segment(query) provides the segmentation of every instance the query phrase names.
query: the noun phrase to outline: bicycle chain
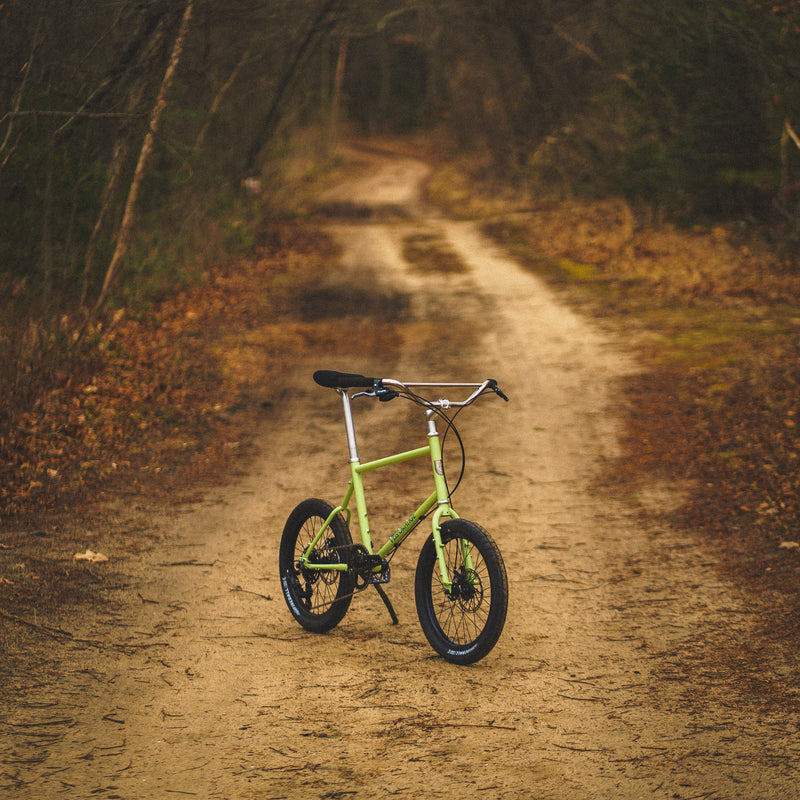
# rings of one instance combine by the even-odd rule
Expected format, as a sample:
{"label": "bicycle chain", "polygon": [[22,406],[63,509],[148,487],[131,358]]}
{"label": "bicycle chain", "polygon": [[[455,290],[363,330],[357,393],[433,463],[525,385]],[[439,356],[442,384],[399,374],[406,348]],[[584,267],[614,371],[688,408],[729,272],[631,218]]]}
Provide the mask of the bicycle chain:
{"label": "bicycle chain", "polygon": [[[337,599],[343,599],[354,596],[371,585],[378,585],[390,582],[390,570],[387,560],[376,555],[368,553],[362,543],[350,543],[352,544],[325,546],[324,552],[343,552],[347,554],[355,554],[357,562],[359,555],[364,562],[360,565],[353,562],[345,556],[344,558],[340,557],[340,563],[347,563],[349,570],[355,575],[354,587],[353,591]],[[376,573],[372,571],[376,567],[381,567],[381,573]]]}

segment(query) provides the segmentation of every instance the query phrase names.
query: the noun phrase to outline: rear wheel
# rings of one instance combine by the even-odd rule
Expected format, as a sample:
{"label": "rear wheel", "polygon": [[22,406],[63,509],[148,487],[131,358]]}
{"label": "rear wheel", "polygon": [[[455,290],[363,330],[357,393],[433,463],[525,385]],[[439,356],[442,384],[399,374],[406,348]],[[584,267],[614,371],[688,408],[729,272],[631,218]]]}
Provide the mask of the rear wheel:
{"label": "rear wheel", "polygon": [[[308,568],[302,565],[301,557],[333,510],[331,505],[320,499],[309,499],[300,503],[291,513],[284,527],[279,552],[279,568],[282,591],[290,611],[302,627],[313,632],[325,632],[337,625],[344,617],[349,607],[354,589],[353,578],[347,571]],[[310,555],[310,563],[321,564],[345,563],[343,549],[351,545],[350,532],[342,517],[337,513]]]}
{"label": "rear wheel", "polygon": [[496,643],[503,629],[507,611],[508,589],[505,567],[499,550],[489,534],[477,525],[457,518],[446,522],[440,528],[450,590],[443,583],[432,535],[424,544],[418,560],[415,581],[415,596],[418,615],[423,632],[435,651],[452,663],[467,664],[477,661],[489,653]]}

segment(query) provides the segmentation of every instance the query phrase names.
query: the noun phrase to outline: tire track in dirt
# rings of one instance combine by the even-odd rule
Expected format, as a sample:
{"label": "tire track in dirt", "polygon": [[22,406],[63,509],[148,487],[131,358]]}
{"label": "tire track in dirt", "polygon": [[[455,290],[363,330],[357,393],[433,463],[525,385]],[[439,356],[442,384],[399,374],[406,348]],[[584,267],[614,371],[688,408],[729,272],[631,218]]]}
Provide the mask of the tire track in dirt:
{"label": "tire track in dirt", "polygon": [[[103,647],[67,642],[49,662],[50,678],[26,687],[25,700],[3,719],[0,788],[15,797],[196,797],[217,798],[449,797],[465,790],[502,798],[796,798],[797,723],[779,710],[765,709],[707,673],[688,673],[678,659],[686,642],[708,631],[745,636],[753,623],[732,587],[719,581],[711,554],[672,530],[641,527],[634,502],[612,497],[594,484],[605,463],[616,456],[616,382],[635,366],[612,338],[561,304],[555,295],[484,241],[474,225],[429,216],[418,201],[425,165],[409,159],[374,156],[374,171],[367,184],[343,186],[329,200],[391,211],[388,219],[330,223],[345,247],[341,271],[327,281],[331,299],[350,287],[393,299],[401,356],[382,363],[353,348],[323,362],[313,353],[288,370],[274,419],[263,432],[260,456],[250,468],[187,510],[150,520],[160,532],[153,549],[122,561],[124,580],[106,608],[87,610],[78,637],[105,642]],[[281,598],[276,572],[279,533],[292,505],[310,494],[336,500],[345,487],[346,453],[338,398],[310,383],[311,372],[321,366],[414,379],[498,379],[511,398],[509,405],[490,397],[458,417],[468,452],[468,472],[454,502],[460,514],[485,526],[499,543],[508,567],[511,596],[506,630],[490,656],[470,668],[455,667],[434,656],[419,629],[413,604],[413,575],[422,533],[416,533],[393,562],[389,591],[402,623],[394,627],[375,592],[358,595],[340,628],[323,637],[306,634],[293,622]],[[421,432],[420,414],[399,403],[363,403],[355,419],[364,456],[380,455]],[[399,255],[404,236],[421,230],[443,236],[468,267],[465,273],[437,275],[411,270]],[[376,527],[402,513],[417,475],[410,464],[394,476],[368,482]],[[116,530],[131,524],[132,513],[120,505]]]}

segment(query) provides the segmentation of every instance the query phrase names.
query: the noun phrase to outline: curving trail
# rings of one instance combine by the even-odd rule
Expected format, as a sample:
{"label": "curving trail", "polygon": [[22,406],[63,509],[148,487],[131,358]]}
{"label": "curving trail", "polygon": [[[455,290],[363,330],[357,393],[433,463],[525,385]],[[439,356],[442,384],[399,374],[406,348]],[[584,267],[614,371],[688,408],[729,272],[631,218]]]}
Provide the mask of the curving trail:
{"label": "curving trail", "polygon": [[[614,337],[566,307],[554,293],[483,239],[476,224],[445,219],[423,207],[419,188],[428,168],[417,160],[364,152],[371,172],[322,198],[331,212],[330,229],[343,245],[342,269],[320,286],[322,300],[359,292],[367,306],[360,330],[369,337],[376,308],[392,308],[399,347],[382,361],[362,355],[357,342],[333,364],[312,353],[289,371],[281,408],[262,433],[262,455],[250,468],[185,512],[158,520],[160,535],[148,552],[128,556],[126,580],[106,607],[87,614],[81,634],[86,640],[113,642],[116,646],[65,645],[59,674],[28,691],[24,703],[8,712],[0,752],[0,790],[16,798],[332,798],[476,796],[568,800],[591,798],[799,798],[794,764],[800,755],[796,721],[721,682],[698,651],[747,634],[756,622],[733,587],[720,581],[710,554],[673,530],[641,527],[635,499],[614,497],[597,484],[603,466],[617,454],[617,382],[637,367]],[[472,668],[454,667],[435,657],[419,629],[413,604],[413,577],[422,534],[415,534],[393,562],[389,591],[402,623],[393,627],[375,592],[358,595],[341,627],[322,637],[299,630],[284,606],[275,570],[281,525],[294,504],[310,494],[336,500],[344,489],[346,453],[338,399],[309,380],[319,366],[421,380],[497,378],[512,402],[481,401],[458,418],[467,449],[467,475],[453,502],[461,515],[488,528],[501,547],[509,573],[510,607],[505,631],[493,653]],[[363,456],[376,457],[425,435],[418,412],[397,404],[365,404],[355,418]],[[405,518],[409,495],[417,496],[414,467],[368,481],[378,529]],[[441,242],[459,257],[463,271],[445,274],[414,270],[403,258],[403,243],[411,236]],[[641,501],[670,503],[669,491],[655,486]]]}

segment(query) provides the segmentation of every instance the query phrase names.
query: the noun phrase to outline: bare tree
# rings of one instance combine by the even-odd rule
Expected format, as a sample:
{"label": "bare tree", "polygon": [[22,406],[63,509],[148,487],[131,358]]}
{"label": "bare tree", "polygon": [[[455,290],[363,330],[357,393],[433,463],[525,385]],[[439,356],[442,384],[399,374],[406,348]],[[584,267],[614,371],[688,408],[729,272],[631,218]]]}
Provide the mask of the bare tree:
{"label": "bare tree", "polygon": [[115,279],[121,262],[127,252],[133,228],[135,216],[135,209],[140,187],[162,114],[166,106],[166,96],[172,84],[180,58],[192,13],[194,0],[187,0],[187,2],[165,74],[160,87],[156,103],[151,114],[148,131],[145,136],[129,191],[115,249],[107,270],[102,288],[94,309],[94,314],[98,314],[107,300],[110,289]]}
{"label": "bare tree", "polygon": [[255,135],[244,159],[244,172],[248,173],[252,171],[260,153],[274,132],[280,117],[280,113],[286,94],[300,67],[307,53],[313,44],[322,33],[329,18],[341,0],[326,0],[308,28],[279,80],[271,103],[266,113],[260,122]]}
{"label": "bare tree", "polygon": [[[114,144],[108,179],[102,197],[100,211],[90,234],[84,258],[83,274],[81,284],[80,307],[85,308],[90,280],[93,268],[97,242],[111,209],[112,203],[119,190],[119,184],[129,153],[134,132],[132,125],[128,124],[123,127]],[[142,48],[136,60],[143,63],[153,60],[160,49],[162,41],[167,36],[164,16],[148,28],[149,37],[141,42]],[[146,72],[143,68],[130,86],[125,103],[126,115],[134,119],[142,105],[143,99],[148,86]]]}

